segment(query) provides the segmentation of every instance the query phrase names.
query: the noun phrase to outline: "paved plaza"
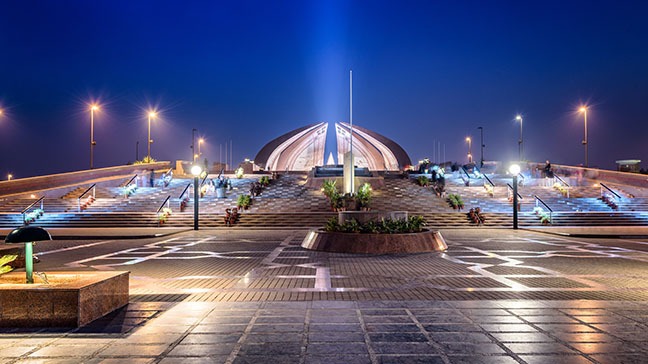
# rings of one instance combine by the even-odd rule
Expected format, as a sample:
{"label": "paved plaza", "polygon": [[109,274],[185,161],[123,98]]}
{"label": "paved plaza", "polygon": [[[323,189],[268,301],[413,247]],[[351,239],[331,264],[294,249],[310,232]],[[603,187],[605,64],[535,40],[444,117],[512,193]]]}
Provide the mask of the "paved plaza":
{"label": "paved plaza", "polygon": [[647,363],[648,355],[648,239],[573,238],[535,232],[492,229],[442,229],[449,248],[445,253],[370,256],[307,251],[299,247],[307,231],[260,231],[204,230],[144,239],[57,240],[36,246],[41,262],[35,266],[37,271],[71,270],[129,270],[132,276],[130,305],[81,329],[3,330],[0,336],[0,363],[384,363]]}

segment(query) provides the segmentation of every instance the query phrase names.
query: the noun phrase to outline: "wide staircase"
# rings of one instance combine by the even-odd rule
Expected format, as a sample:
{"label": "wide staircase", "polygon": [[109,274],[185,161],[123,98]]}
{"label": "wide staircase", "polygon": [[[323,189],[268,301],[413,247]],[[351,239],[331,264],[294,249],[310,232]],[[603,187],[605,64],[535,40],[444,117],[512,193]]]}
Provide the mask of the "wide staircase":
{"label": "wide staircase", "polygon": [[[42,197],[44,213],[30,224],[47,228],[62,227],[76,228],[133,227],[191,227],[193,223],[193,179],[175,178],[166,186],[148,187],[145,180],[130,181],[122,179],[97,183],[92,191],[88,191],[90,184],[49,190],[38,196],[27,195],[0,197],[0,228],[14,228],[23,224],[22,210]],[[372,210],[403,211],[424,216],[430,227],[478,227],[467,215],[468,210],[479,207],[485,220],[481,227],[510,227],[512,223],[512,191],[507,185],[511,180],[510,176],[488,175],[495,186],[491,189],[484,188],[484,179],[471,179],[469,185],[457,174],[447,174],[445,194],[458,194],[464,202],[464,210],[454,210],[443,197],[438,197],[431,188],[418,186],[413,175],[405,179],[398,175],[385,175],[384,187],[373,190]],[[534,210],[537,206],[551,209],[551,224],[555,226],[625,226],[648,225],[648,192],[642,189],[625,192],[612,185],[621,197],[613,209],[601,199],[601,187],[592,182],[582,186],[570,186],[568,197],[546,180],[528,178],[519,185],[520,203],[519,226],[538,226],[542,223]],[[322,191],[306,188],[306,174],[285,174],[276,179],[257,196],[248,210],[242,211],[234,228],[249,229],[290,229],[321,228],[329,218],[336,217]],[[236,207],[237,196],[250,193],[250,184],[258,180],[257,176],[241,179],[231,178],[231,189],[227,190],[224,198],[216,198],[215,193],[208,192],[200,200],[200,227],[225,227],[225,209]],[[163,223],[159,223],[158,214],[164,207],[172,209],[171,216]],[[139,184],[139,187],[128,189],[131,184]],[[90,192],[95,198],[89,201]],[[31,209],[40,207],[40,202]]]}

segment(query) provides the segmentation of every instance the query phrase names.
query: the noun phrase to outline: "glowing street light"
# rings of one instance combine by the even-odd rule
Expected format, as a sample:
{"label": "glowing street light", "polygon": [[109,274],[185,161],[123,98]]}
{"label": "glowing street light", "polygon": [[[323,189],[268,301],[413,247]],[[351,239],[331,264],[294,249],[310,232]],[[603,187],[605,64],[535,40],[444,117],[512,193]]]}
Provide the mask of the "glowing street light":
{"label": "glowing street light", "polygon": [[199,230],[199,199],[200,195],[199,186],[199,177],[202,172],[200,165],[194,164],[191,168],[191,173],[194,177],[194,223],[193,230]]}
{"label": "glowing street light", "polygon": [[94,147],[96,145],[96,141],[94,139],[94,113],[99,110],[99,106],[93,103],[90,107],[91,116],[90,145],[90,169],[93,169],[93,165]]}
{"label": "glowing street light", "polygon": [[481,152],[480,157],[480,168],[482,168],[484,164],[484,155],[483,153],[485,145],[484,146],[483,132],[483,128],[481,125],[480,127],[476,128],[480,130],[480,148]]}
{"label": "glowing street light", "polygon": [[468,158],[468,163],[472,163],[472,155],[471,150],[472,144],[472,140],[470,137],[466,137],[466,139],[465,139],[468,144],[468,152],[467,156]]}
{"label": "glowing street light", "polygon": [[149,164],[151,161],[151,145],[153,141],[151,138],[151,120],[156,118],[157,117],[157,113],[153,111],[149,111],[148,116],[148,149],[147,156]]}
{"label": "glowing street light", "polygon": [[513,229],[518,229],[518,176],[521,170],[519,165],[514,164],[509,167],[509,171],[513,176]]}
{"label": "glowing street light", "polygon": [[517,115],[515,119],[520,122],[520,137],[518,142],[519,146],[519,160],[522,161],[523,159],[523,119],[521,115]]}
{"label": "glowing street light", "polygon": [[201,155],[201,145],[204,141],[203,137],[202,139],[201,137],[198,141],[198,151],[197,155],[199,159]]}
{"label": "glowing street light", "polygon": [[587,110],[588,110],[587,106],[582,106],[579,108],[579,112],[583,113],[584,117],[584,139],[582,142],[583,146],[584,144],[585,152],[585,168],[589,167],[588,162],[588,139],[587,118]]}
{"label": "glowing street light", "polygon": [[7,180],[10,181],[13,177],[13,175],[12,174],[8,174],[7,176]]}

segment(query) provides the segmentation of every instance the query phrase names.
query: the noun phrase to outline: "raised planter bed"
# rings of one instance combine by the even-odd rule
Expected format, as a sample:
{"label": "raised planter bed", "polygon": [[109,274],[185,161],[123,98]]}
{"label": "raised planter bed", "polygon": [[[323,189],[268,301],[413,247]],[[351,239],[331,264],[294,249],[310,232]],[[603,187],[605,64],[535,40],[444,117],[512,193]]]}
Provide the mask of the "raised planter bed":
{"label": "raised planter bed", "polygon": [[405,253],[417,253],[424,252],[443,251],[447,249],[444,239],[438,231],[427,230],[418,233],[398,234],[370,234],[312,231],[308,233],[301,246],[306,249],[321,251],[345,253],[382,254]]}
{"label": "raised planter bed", "polygon": [[35,284],[25,284],[25,272],[12,272],[0,276],[0,327],[79,327],[87,324],[94,320],[128,304],[129,294],[129,272],[58,272],[46,273],[49,284],[45,284],[41,279],[35,276]]}

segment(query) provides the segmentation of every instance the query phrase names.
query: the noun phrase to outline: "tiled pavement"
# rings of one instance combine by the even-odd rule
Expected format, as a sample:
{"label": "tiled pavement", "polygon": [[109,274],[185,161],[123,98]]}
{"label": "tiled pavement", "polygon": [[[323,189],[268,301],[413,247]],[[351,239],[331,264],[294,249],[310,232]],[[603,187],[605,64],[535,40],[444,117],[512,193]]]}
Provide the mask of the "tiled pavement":
{"label": "tiled pavement", "polygon": [[81,329],[3,330],[0,336],[0,363],[433,363],[648,363],[648,245],[642,240],[575,239],[522,231],[482,229],[443,231],[450,249],[444,253],[384,256],[349,255],[305,251],[298,246],[305,233],[289,231],[203,231],[156,239],[103,241],[56,241],[36,246],[42,260],[35,270],[81,269],[126,269],[131,271],[131,305]]}

